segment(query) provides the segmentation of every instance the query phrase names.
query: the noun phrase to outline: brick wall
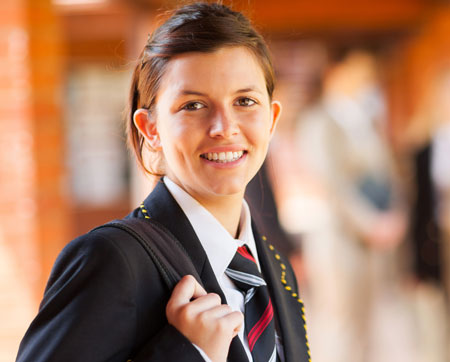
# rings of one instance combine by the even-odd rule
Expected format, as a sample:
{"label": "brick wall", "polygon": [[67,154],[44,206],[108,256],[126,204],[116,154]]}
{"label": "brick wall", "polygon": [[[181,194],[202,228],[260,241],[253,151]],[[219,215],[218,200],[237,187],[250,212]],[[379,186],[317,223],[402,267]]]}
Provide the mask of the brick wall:
{"label": "brick wall", "polygon": [[31,110],[31,126],[33,137],[33,150],[35,170],[35,185],[34,189],[35,215],[37,220],[36,231],[37,245],[39,246],[38,257],[41,267],[41,275],[38,284],[38,290],[42,288],[47,278],[56,255],[69,239],[69,227],[68,194],[65,163],[62,110],[63,102],[63,94],[64,60],[65,50],[62,37],[60,20],[55,14],[51,4],[51,0],[27,0],[27,22],[30,40],[29,51],[29,59],[31,94],[30,104]]}
{"label": "brick wall", "polygon": [[[65,186],[64,151],[61,112],[61,93],[64,53],[59,25],[49,0],[1,0],[0,5],[0,242],[0,260],[7,260],[0,274],[1,295],[9,298],[0,298],[0,320],[15,320],[26,309],[35,309],[42,295],[44,284],[57,253],[67,241],[69,224]],[[0,323],[0,339],[7,341],[9,348],[17,348],[14,342],[23,335],[24,330],[10,327],[8,323]],[[6,347],[0,346],[3,354]]]}
{"label": "brick wall", "polygon": [[[33,143],[31,93],[29,58],[29,39],[26,21],[26,8],[20,1],[6,0],[0,4],[0,139],[0,227],[5,240],[11,248],[27,262],[23,262],[24,274],[36,276],[38,272],[36,254],[36,206],[34,194],[35,174],[35,165],[33,153]],[[31,277],[30,282],[36,282],[35,277]]]}

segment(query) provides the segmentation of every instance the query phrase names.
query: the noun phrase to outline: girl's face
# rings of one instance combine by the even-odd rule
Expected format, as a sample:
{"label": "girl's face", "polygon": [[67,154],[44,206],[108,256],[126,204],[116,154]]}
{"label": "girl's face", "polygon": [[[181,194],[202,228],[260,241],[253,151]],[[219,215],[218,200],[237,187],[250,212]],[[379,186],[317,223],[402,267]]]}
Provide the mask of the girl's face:
{"label": "girl's face", "polygon": [[135,123],[145,136],[153,148],[163,151],[166,175],[200,202],[213,200],[220,196],[237,195],[242,197],[246,186],[256,173],[264,161],[270,140],[282,108],[278,102],[271,102],[268,95],[263,71],[255,56],[244,47],[225,47],[211,53],[186,53],[172,59],[168,64],[158,92],[154,111],[150,115],[144,110],[138,110],[135,115]]}

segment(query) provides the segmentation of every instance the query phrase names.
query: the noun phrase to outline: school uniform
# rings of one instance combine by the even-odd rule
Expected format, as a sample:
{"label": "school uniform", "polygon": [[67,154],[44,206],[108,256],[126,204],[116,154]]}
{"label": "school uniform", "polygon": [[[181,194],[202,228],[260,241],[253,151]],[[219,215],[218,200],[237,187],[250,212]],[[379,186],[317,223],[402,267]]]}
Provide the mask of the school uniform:
{"label": "school uniform", "polygon": [[[137,242],[132,242],[125,231],[109,228],[101,228],[90,232],[69,243],[60,254],[54,266],[37,316],[30,326],[21,344],[17,362],[66,361],[112,361],[123,362],[130,360],[137,362],[150,361],[204,361],[201,352],[175,328],[167,323],[165,308],[171,294],[152,261]],[[261,270],[267,283],[274,308],[276,324],[286,362],[301,362],[309,360],[309,356],[301,302],[299,298],[294,274],[288,262],[270,245],[270,241],[259,235],[253,224],[252,231]],[[219,294],[223,303],[227,303],[226,299],[205,252],[190,222],[164,183],[160,182],[139,208],[133,211],[128,217],[152,218],[167,228],[181,243],[191,258],[206,291]],[[245,362],[249,359],[239,338],[235,337],[230,346],[228,361]]]}

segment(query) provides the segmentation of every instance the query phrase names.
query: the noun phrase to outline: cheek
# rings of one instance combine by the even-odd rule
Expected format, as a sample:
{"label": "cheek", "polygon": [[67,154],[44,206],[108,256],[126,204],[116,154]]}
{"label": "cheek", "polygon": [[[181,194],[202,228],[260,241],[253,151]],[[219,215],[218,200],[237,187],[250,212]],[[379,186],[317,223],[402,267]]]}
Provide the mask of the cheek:
{"label": "cheek", "polygon": [[172,168],[173,161],[177,154],[177,150],[179,143],[180,136],[180,132],[174,127],[170,124],[165,123],[164,125],[159,127],[158,130],[162,148],[162,153],[164,154],[164,158],[169,167]]}
{"label": "cheek", "polygon": [[198,142],[198,133],[195,127],[192,127],[192,122],[186,122],[186,120],[181,119],[172,119],[162,127],[160,133],[163,151],[166,161],[170,166],[175,167],[175,164],[185,164],[190,156],[196,152],[196,145]]}
{"label": "cheek", "polygon": [[261,147],[267,146],[269,142],[270,138],[270,129],[271,125],[270,120],[270,114],[267,112],[255,112],[255,114],[248,118],[245,123],[245,127],[247,136],[252,143],[256,146]]}

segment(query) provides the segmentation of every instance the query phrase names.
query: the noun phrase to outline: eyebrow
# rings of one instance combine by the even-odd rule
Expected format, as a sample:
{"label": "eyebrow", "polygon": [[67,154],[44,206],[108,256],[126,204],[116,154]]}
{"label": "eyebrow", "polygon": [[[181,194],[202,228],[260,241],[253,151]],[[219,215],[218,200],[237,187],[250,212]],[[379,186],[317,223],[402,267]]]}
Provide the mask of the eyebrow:
{"label": "eyebrow", "polygon": [[[180,91],[181,95],[192,95],[203,96],[207,96],[206,94],[201,92],[187,89]],[[250,86],[245,88],[240,89],[235,92],[236,94],[240,93],[244,93],[254,91],[260,93],[262,93],[254,86]]]}
{"label": "eyebrow", "polygon": [[256,92],[261,93],[258,89],[257,87],[253,86],[249,86],[249,87],[241,89],[240,89],[235,93],[244,93],[253,91]]}
{"label": "eyebrow", "polygon": [[190,90],[183,90],[179,93],[181,93],[181,95],[191,95],[206,96],[206,94],[196,91]]}

